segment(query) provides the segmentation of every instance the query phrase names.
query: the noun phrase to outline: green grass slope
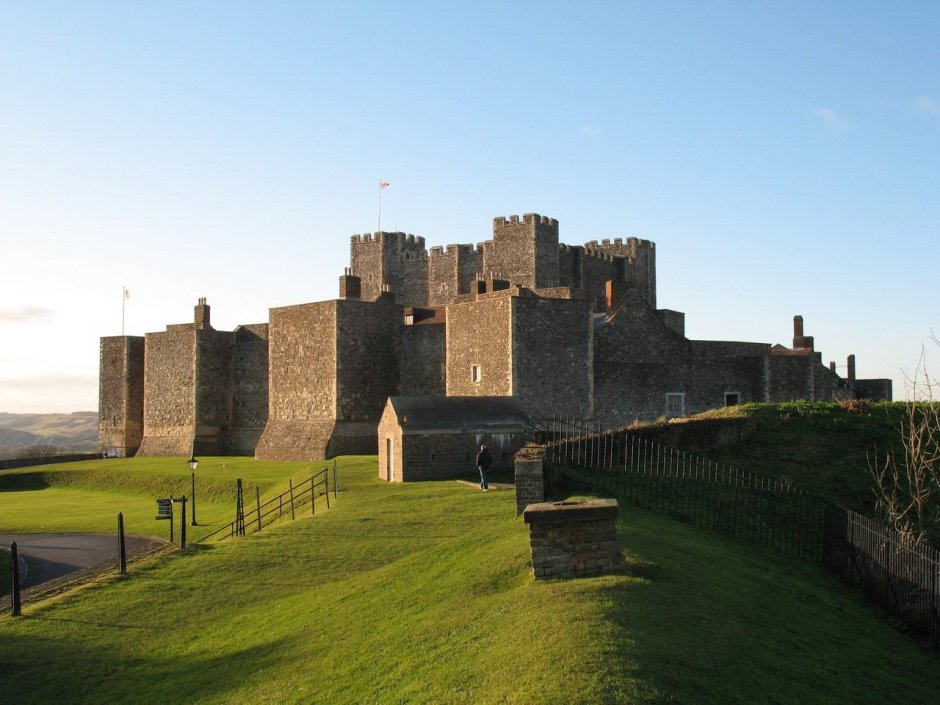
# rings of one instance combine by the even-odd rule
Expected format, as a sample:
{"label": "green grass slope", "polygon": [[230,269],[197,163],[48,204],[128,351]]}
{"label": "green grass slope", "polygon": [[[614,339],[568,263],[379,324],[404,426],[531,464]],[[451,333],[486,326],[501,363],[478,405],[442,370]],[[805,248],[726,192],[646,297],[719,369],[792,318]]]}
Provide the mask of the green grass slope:
{"label": "green grass slope", "polygon": [[857,511],[872,512],[875,498],[868,470],[870,462],[886,453],[901,451],[899,427],[904,411],[904,403],[874,403],[860,411],[847,410],[836,403],[799,401],[777,404],[747,404],[701,415],[705,419],[723,415],[749,418],[753,431],[745,441],[708,454],[709,458],[751,472],[788,481],[795,486],[814,492]]}
{"label": "green grass slope", "polygon": [[[512,491],[482,492],[453,481],[390,485],[375,478],[375,458],[343,458],[340,463],[341,494],[332,509],[231,541],[192,549],[133,567],[128,578],[112,576],[46,603],[25,606],[23,618],[0,617],[0,700],[6,705],[33,703],[508,703],[918,703],[931,702],[940,687],[938,664],[813,566],[752,549],[652,514],[623,508],[618,537],[629,557],[630,575],[536,583],[530,573],[527,526],[516,516]],[[280,463],[255,463],[272,491],[298,468]],[[152,494],[147,479],[116,494],[123,498]],[[79,488],[59,485],[56,506]]]}

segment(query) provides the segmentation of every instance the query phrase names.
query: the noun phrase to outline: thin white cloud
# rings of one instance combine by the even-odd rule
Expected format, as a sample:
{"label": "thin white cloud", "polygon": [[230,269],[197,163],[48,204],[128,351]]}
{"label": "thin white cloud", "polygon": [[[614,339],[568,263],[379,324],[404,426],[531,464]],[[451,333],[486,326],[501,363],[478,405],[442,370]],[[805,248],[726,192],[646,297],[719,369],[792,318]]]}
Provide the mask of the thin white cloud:
{"label": "thin white cloud", "polygon": [[815,108],[812,112],[814,116],[821,120],[827,127],[836,130],[842,130],[851,126],[850,121],[833,110],[829,108]]}
{"label": "thin white cloud", "polygon": [[595,124],[591,123],[584,123],[579,126],[580,133],[587,137],[597,137],[601,135],[602,131],[600,127]]}
{"label": "thin white cloud", "polygon": [[93,386],[97,388],[98,381],[97,374],[87,373],[52,373],[18,377],[0,377],[0,386],[5,390],[23,390],[33,392],[40,392],[44,390],[57,389],[65,391],[72,391],[78,389],[84,389]]}
{"label": "thin white cloud", "polygon": [[45,308],[32,306],[23,306],[16,308],[0,308],[0,323],[9,323],[30,325],[35,324],[43,325],[49,323],[54,315],[54,311]]}
{"label": "thin white cloud", "polygon": [[915,99],[913,105],[915,110],[922,113],[937,117],[940,117],[940,102],[925,95],[918,95]]}

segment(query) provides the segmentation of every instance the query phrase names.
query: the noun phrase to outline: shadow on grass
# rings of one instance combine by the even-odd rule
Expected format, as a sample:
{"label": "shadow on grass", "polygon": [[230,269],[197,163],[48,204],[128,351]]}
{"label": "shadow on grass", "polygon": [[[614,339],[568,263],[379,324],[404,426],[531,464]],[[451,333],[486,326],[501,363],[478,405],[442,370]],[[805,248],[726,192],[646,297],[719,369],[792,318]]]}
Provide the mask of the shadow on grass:
{"label": "shadow on grass", "polygon": [[35,491],[47,489],[50,485],[43,472],[32,472],[28,473],[0,473],[0,492],[10,492]]}
{"label": "shadow on grass", "polygon": [[645,703],[695,702],[699,705],[837,703],[921,703],[933,700],[940,681],[936,660],[887,625],[815,565],[744,545],[715,533],[689,528],[667,519],[628,509],[618,528],[618,541],[629,550],[628,573],[639,581],[618,581],[602,588],[610,622],[615,628],[611,645],[612,667],[627,670],[646,685]]}
{"label": "shadow on grass", "polygon": [[[286,644],[279,640],[245,649],[195,656],[191,654],[158,656],[118,652],[109,646],[105,637],[93,648],[66,640],[6,633],[0,648],[0,687],[4,705],[25,705],[35,703],[157,703],[166,704],[217,701],[227,693],[237,691],[256,678],[258,673],[274,666],[283,655]],[[124,630],[128,625],[97,621],[90,627],[100,631],[102,627]],[[172,652],[172,633],[167,633],[168,651]]]}

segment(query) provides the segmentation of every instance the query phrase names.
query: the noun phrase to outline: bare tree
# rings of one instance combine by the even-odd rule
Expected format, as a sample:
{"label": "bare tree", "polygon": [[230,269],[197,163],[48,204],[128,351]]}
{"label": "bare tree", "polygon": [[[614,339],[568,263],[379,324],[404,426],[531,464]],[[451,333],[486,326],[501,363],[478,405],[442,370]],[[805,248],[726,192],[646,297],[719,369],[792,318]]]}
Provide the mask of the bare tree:
{"label": "bare tree", "polygon": [[[909,397],[899,429],[902,449],[901,454],[889,454],[881,461],[874,460],[869,463],[869,471],[873,479],[877,510],[899,531],[906,542],[918,542],[937,537],[940,532],[940,405],[934,399],[934,392],[940,393],[940,383],[929,375],[923,350],[918,365],[912,377],[907,378]],[[934,336],[933,341],[940,347],[940,342]]]}
{"label": "bare tree", "polygon": [[32,458],[50,457],[55,455],[59,452],[56,447],[50,444],[38,443],[22,449],[17,453],[17,458],[23,459]]}

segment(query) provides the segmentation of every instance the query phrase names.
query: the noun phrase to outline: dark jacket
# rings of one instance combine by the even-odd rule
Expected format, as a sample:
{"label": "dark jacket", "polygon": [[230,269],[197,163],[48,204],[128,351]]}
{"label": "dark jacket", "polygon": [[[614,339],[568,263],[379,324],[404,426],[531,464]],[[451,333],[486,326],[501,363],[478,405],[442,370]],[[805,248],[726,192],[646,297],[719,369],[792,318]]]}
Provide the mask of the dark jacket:
{"label": "dark jacket", "polygon": [[476,458],[476,463],[477,467],[482,467],[488,470],[492,463],[492,458],[488,450],[489,449],[482,449],[478,454]]}

